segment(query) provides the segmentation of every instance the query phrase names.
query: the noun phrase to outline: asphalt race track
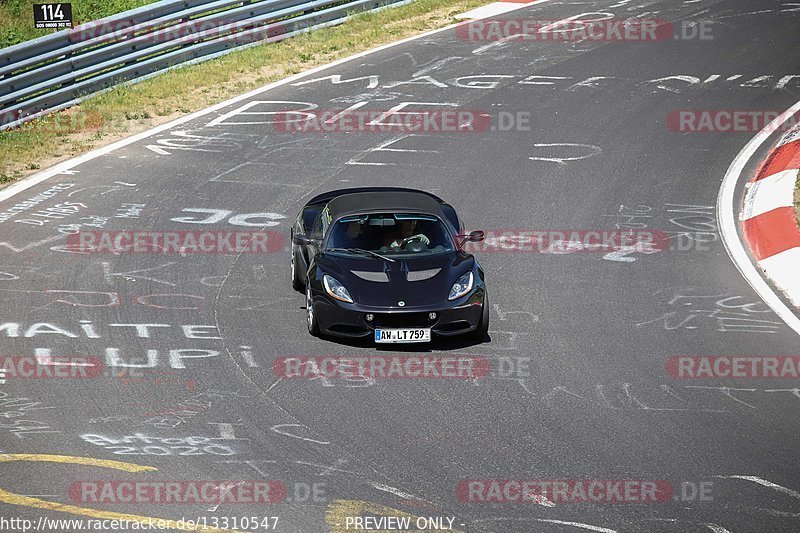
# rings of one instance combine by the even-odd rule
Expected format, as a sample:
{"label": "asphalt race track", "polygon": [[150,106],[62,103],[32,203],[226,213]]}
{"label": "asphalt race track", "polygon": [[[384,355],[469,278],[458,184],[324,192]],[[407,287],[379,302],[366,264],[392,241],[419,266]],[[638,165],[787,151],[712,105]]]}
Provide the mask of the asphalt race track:
{"label": "asphalt race track", "polygon": [[[467,532],[787,532],[800,530],[800,462],[796,459],[800,400],[796,380],[674,380],[664,366],[675,355],[797,355],[798,336],[758,298],[732,262],[719,238],[715,207],[721,181],[733,158],[756,132],[694,133],[672,131],[669,114],[682,109],[785,110],[800,99],[800,5],[769,0],[603,0],[539,2],[498,17],[555,20],[590,12],[673,21],[676,31],[708,24],[710,37],[637,42],[471,41],[449,28],[296,78],[74,166],[1,202],[0,212],[47,191],[36,204],[0,222],[0,288],[3,300],[0,334],[4,355],[96,356],[105,365],[100,376],[74,379],[7,379],[0,387],[0,449],[16,460],[1,455],[0,517],[30,519],[109,518],[101,511],[178,520],[216,517],[217,529],[259,531],[242,525],[241,517],[278,517],[277,532],[347,531],[348,516],[453,517],[452,529]],[[647,227],[668,233],[672,247],[645,251],[542,253],[477,250],[492,297],[490,342],[449,341],[407,348],[317,339],[306,332],[303,295],[290,288],[288,230],[299,208],[314,194],[339,187],[394,185],[427,189],[452,203],[471,230],[608,230]],[[483,356],[496,363],[483,379],[279,379],[271,366],[280,356],[386,356],[399,353]],[[657,503],[491,503],[462,501],[456,490],[462,480],[666,480],[675,488],[675,497]],[[83,501],[75,485],[88,480],[160,481],[167,480],[277,480],[287,488],[276,504],[106,504]],[[364,101],[363,109],[385,110],[409,101],[408,109],[466,109],[489,114],[493,128],[473,132],[286,132],[279,111],[341,110]],[[69,232],[118,231],[276,231],[280,241],[269,254],[79,253]],[[157,468],[122,472],[102,459]],[[33,217],[47,207],[59,216]],[[81,531],[76,525],[48,530]],[[500,114],[515,124],[499,126]]]}

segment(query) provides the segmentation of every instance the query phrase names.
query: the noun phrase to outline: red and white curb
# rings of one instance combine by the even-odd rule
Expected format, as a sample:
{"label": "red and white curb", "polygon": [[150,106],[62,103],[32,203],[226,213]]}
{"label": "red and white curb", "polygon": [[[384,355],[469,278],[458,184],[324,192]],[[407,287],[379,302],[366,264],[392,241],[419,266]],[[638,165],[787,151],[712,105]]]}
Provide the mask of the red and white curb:
{"label": "red and white curb", "polygon": [[753,178],[748,184],[740,219],[745,240],[759,268],[786,296],[796,307],[800,309],[800,234],[793,205],[794,190],[800,168],[800,126],[794,126],[781,140],[761,165]]}

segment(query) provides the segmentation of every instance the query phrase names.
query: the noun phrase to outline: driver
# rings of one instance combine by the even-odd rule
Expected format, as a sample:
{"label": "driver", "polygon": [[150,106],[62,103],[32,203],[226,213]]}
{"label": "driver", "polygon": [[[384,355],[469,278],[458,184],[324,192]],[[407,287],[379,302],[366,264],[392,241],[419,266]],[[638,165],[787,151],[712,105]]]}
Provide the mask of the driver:
{"label": "driver", "polygon": [[430,244],[430,239],[422,233],[415,234],[417,223],[416,219],[400,220],[398,231],[391,234],[387,237],[387,241],[385,245],[392,248],[401,248],[407,243],[414,240],[418,240],[422,242],[426,245]]}

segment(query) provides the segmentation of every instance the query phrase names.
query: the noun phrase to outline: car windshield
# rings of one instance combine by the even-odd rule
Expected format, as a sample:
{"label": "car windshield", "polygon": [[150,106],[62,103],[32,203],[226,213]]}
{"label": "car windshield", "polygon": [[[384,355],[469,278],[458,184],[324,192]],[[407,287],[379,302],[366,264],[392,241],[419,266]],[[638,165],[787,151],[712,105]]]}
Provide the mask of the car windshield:
{"label": "car windshield", "polygon": [[451,237],[443,223],[437,216],[414,214],[382,213],[374,214],[342,217],[332,226],[326,248],[369,250],[385,256],[411,256],[435,254],[453,251],[454,247]]}

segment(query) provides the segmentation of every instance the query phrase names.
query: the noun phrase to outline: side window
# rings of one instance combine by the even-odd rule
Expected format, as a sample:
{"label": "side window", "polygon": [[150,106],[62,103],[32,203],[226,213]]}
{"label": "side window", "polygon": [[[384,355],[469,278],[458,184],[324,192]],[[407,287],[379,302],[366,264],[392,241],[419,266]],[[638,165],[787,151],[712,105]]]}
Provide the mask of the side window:
{"label": "side window", "polygon": [[304,233],[308,234],[311,233],[313,225],[320,211],[321,207],[320,205],[315,205],[304,208],[302,216],[302,220]]}
{"label": "side window", "polygon": [[330,215],[328,210],[326,206],[320,213],[315,220],[312,229],[310,237],[317,240],[322,240],[326,234],[328,228],[330,224]]}
{"label": "side window", "polygon": [[327,235],[328,229],[331,226],[332,218],[326,205],[326,207],[321,213],[320,217],[322,225],[322,233],[323,239]]}
{"label": "side window", "polygon": [[322,237],[322,214],[320,213],[316,218],[313,225],[309,236],[313,239],[320,240]]}

